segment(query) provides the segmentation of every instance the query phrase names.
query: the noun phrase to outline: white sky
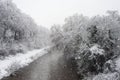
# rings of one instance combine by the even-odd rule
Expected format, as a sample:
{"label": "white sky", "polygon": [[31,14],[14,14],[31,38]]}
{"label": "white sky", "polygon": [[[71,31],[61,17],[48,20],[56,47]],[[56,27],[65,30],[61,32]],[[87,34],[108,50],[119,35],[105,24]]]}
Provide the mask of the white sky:
{"label": "white sky", "polygon": [[120,13],[120,0],[13,0],[13,1],[17,6],[17,7],[21,9],[22,11],[23,12],[31,16],[39,26],[40,25],[47,27],[48,28],[52,27],[51,26],[51,25],[56,24],[62,24],[64,23],[64,19],[69,16],[71,16],[76,13],[82,14],[86,16],[93,16],[99,14],[106,14],[104,13],[108,10],[118,10]]}

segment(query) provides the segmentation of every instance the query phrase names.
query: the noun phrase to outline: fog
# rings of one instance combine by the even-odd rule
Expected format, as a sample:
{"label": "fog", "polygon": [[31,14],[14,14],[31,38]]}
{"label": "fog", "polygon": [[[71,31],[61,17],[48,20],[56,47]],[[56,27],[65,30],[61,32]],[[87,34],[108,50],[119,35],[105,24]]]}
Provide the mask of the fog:
{"label": "fog", "polygon": [[25,13],[29,15],[34,19],[37,24],[42,25],[48,28],[52,27],[51,26],[51,25],[56,24],[62,24],[64,23],[64,19],[67,17],[72,15],[76,13],[81,14],[83,14],[87,16],[91,16],[95,15],[100,14],[100,15],[105,14],[106,11],[109,10],[116,10],[120,11],[120,4],[119,6],[120,1],[118,0],[13,0],[13,1],[17,6],[19,8]]}

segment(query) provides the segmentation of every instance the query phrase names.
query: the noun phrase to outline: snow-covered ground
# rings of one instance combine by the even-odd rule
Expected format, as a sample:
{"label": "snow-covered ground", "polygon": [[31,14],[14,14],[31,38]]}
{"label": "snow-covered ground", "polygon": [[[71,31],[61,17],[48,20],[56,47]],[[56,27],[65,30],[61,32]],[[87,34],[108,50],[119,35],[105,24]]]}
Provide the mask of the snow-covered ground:
{"label": "snow-covered ground", "polygon": [[25,54],[18,53],[17,55],[13,56],[6,57],[4,60],[0,60],[0,79],[4,78],[2,77],[7,77],[8,76],[15,71],[28,65],[35,60],[43,55],[47,53],[47,50],[45,50],[49,48],[47,47],[45,48],[44,48],[37,50],[30,51]]}

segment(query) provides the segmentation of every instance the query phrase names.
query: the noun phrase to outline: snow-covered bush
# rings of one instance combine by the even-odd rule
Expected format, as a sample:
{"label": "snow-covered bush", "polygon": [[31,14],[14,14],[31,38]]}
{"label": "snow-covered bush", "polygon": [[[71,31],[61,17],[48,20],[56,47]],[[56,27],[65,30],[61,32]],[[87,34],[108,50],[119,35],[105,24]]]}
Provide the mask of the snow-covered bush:
{"label": "snow-covered bush", "polygon": [[4,59],[4,57],[9,55],[9,54],[8,50],[4,49],[1,49],[0,52],[0,59]]}
{"label": "snow-covered bush", "polygon": [[92,80],[120,80],[120,74],[118,72],[114,72],[112,73],[106,73],[108,74],[101,73],[97,75],[95,77],[94,76]]}
{"label": "snow-covered bush", "polygon": [[103,72],[104,68],[105,58],[104,54],[104,50],[100,49],[95,45],[89,49],[84,51],[84,52],[81,53],[77,56],[75,57],[79,57],[81,58],[76,58],[77,66],[78,64],[77,70],[78,68],[78,74],[84,76],[88,76],[90,74],[98,74],[99,72]]}
{"label": "snow-covered bush", "polygon": [[70,60],[71,59],[74,60],[74,61],[77,65],[77,72],[81,77],[85,77],[94,74],[92,75],[98,74],[104,72],[105,67],[104,66],[106,62],[107,61],[111,59],[113,59],[113,57],[117,54],[114,51],[115,48],[117,48],[116,45],[115,40],[110,38],[110,33],[106,34],[105,35],[106,31],[99,29],[95,26],[91,26],[91,27],[87,29],[88,33],[88,40],[86,41],[85,42],[81,36],[81,34],[76,34],[76,36],[75,36],[69,41],[64,50],[64,53],[68,55]]}
{"label": "snow-covered bush", "polygon": [[[96,74],[100,73],[104,71],[104,65],[108,59],[109,60],[112,59],[115,54],[113,51],[114,48],[116,48],[116,44],[113,42],[111,42],[115,40],[109,38],[109,36],[108,37],[105,35],[103,35],[103,31],[102,31],[95,26],[91,26],[91,27],[87,29],[89,33],[88,36],[88,41],[85,43],[87,43],[89,48],[86,50],[85,50],[82,52],[79,51],[79,55],[76,56],[79,58],[76,58],[76,61],[78,65],[78,72],[81,76],[81,74],[84,76],[91,74]],[[81,44],[80,48],[82,46]],[[110,34],[106,34],[108,35]]]}

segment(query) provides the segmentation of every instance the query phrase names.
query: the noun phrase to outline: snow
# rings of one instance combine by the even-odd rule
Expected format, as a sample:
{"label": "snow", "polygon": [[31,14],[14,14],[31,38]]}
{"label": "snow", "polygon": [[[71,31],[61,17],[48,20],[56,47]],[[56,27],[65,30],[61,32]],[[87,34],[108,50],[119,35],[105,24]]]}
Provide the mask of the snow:
{"label": "snow", "polygon": [[103,73],[99,74],[92,79],[95,80],[120,80],[120,77],[118,72],[112,72],[114,73],[109,73],[105,74]]}
{"label": "snow", "polygon": [[120,57],[119,57],[115,60],[116,66],[116,70],[120,72]]}
{"label": "snow", "polygon": [[[94,76],[92,80],[120,80],[120,57],[116,58],[114,61],[116,66],[115,70],[117,70],[115,72],[101,73],[97,75]],[[110,60],[105,63],[113,63],[112,60]]]}
{"label": "snow", "polygon": [[90,50],[92,53],[93,54],[97,54],[104,55],[104,50],[99,48],[101,47],[100,46],[96,44],[90,48]]}
{"label": "snow", "polygon": [[0,79],[4,78],[2,77],[7,77],[8,76],[15,71],[28,65],[35,60],[43,55],[44,55],[48,52],[47,51],[46,49],[50,47],[45,47],[47,48],[44,48],[37,50],[30,51],[25,54],[18,53],[17,55],[13,56],[6,57],[4,60],[0,60]]}

